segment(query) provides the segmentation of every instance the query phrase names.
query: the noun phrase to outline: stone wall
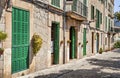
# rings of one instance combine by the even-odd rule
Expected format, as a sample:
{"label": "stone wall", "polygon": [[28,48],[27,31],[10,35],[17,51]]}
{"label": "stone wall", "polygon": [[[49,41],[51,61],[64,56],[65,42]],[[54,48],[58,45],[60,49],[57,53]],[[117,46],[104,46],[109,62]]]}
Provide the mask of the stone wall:
{"label": "stone wall", "polygon": [[[4,10],[0,5],[0,31],[5,31],[5,19]],[[4,59],[3,57],[5,56],[1,55],[0,55],[0,78],[3,78],[3,73],[4,61],[3,63]],[[3,47],[3,43],[0,43],[0,48]]]}
{"label": "stone wall", "polygon": [[49,44],[48,39],[48,34],[50,34],[48,31],[48,20],[47,22],[48,18],[48,12],[44,9],[43,9],[40,7],[36,5],[34,7],[34,15],[33,13],[34,17],[34,22],[33,20],[34,24],[34,33],[36,33],[40,35],[43,40],[43,43],[41,48],[37,55],[35,57],[35,70],[37,71],[41,69],[46,68],[48,65],[48,60],[47,62],[49,52],[48,54],[48,42]]}

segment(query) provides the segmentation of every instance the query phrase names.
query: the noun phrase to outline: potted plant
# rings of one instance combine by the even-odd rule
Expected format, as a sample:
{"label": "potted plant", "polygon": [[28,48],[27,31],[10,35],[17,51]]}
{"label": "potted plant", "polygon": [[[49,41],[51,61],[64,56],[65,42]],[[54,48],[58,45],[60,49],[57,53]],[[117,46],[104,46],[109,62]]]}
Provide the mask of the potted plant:
{"label": "potted plant", "polygon": [[88,41],[85,42],[88,43]]}
{"label": "potted plant", "polygon": [[1,42],[7,38],[7,34],[4,32],[0,31],[0,42]]}
{"label": "potted plant", "polygon": [[99,50],[99,54],[102,54],[103,51],[101,47]]}
{"label": "potted plant", "polygon": [[32,48],[34,55],[36,55],[40,49],[42,45],[43,41],[40,35],[38,35],[35,33],[32,38]]}
{"label": "potted plant", "polygon": [[83,44],[80,46],[83,47]]}
{"label": "potted plant", "polygon": [[60,44],[61,46],[64,42],[62,39],[60,42]]}
{"label": "potted plant", "polygon": [[[6,39],[7,38],[7,34],[4,32],[0,31],[0,43]],[[2,55],[4,51],[4,48],[0,47],[0,55]]]}
{"label": "potted plant", "polygon": [[71,40],[67,40],[67,43],[71,43]]}
{"label": "potted plant", "polygon": [[4,51],[4,48],[0,48],[0,55],[2,55]]}
{"label": "potted plant", "polygon": [[78,44],[79,45],[81,45],[80,41]]}

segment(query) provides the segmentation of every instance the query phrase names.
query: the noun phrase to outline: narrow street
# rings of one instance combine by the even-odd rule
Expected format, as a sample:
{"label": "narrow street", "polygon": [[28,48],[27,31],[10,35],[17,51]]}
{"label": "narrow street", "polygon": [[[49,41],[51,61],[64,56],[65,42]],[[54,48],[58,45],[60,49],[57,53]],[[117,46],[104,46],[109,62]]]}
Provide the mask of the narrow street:
{"label": "narrow street", "polygon": [[74,60],[69,63],[63,65],[59,65],[43,70],[30,74],[29,75],[20,77],[21,78],[120,78],[120,49],[117,49],[109,52],[105,52],[102,54],[97,54],[94,56],[88,57],[82,58],[84,59]]}

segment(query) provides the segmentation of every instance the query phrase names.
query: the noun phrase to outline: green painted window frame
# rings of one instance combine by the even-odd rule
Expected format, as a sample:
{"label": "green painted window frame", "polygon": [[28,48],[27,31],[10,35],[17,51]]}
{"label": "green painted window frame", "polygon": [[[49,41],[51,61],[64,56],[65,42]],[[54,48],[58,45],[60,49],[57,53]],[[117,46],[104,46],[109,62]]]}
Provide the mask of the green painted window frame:
{"label": "green painted window frame", "polygon": [[95,6],[91,5],[91,20],[94,20],[94,7]]}
{"label": "green painted window frame", "polygon": [[51,4],[59,8],[60,8],[60,0],[51,0]]}

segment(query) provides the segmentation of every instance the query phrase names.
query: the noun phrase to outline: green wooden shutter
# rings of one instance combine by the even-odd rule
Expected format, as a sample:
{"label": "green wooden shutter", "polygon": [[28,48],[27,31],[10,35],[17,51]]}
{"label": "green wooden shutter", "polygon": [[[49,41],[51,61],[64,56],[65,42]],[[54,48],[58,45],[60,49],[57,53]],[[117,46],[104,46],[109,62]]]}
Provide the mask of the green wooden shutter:
{"label": "green wooden shutter", "polygon": [[98,53],[99,49],[99,35],[98,32],[96,36],[97,36],[96,43],[96,48]]}
{"label": "green wooden shutter", "polygon": [[96,28],[100,28],[100,14],[99,10],[96,9],[96,17],[97,19],[96,24]]}
{"label": "green wooden shutter", "polygon": [[70,34],[71,44],[70,43],[71,47],[70,46],[71,50],[71,59],[77,58],[76,57],[76,46],[77,48],[76,43],[76,37],[75,28],[73,27],[70,28],[70,32],[71,36]]}
{"label": "green wooden shutter", "polygon": [[84,28],[83,37],[83,55],[86,55],[86,28]]}
{"label": "green wooden shutter", "polygon": [[108,31],[110,31],[110,24],[111,26],[110,22],[110,18],[109,21]]}
{"label": "green wooden shutter", "polygon": [[100,18],[101,22],[100,22],[102,25],[102,13],[100,13]]}
{"label": "green wooden shutter", "polygon": [[54,51],[54,64],[59,64],[59,33],[60,27],[60,23],[55,22],[54,24],[53,22],[54,28],[54,49],[53,47]]}
{"label": "green wooden shutter", "polygon": [[29,64],[29,53],[28,55],[29,51],[29,11],[27,11],[13,7],[12,10],[12,73],[18,72],[24,70],[28,68]]}
{"label": "green wooden shutter", "polygon": [[87,0],[82,0],[85,2],[83,2],[86,6],[87,4]]}
{"label": "green wooden shutter", "polygon": [[106,20],[106,24],[105,29],[107,32],[107,15],[106,18],[105,17]]}
{"label": "green wooden shutter", "polygon": [[95,6],[91,5],[91,18],[93,21],[94,17],[94,7]]}

